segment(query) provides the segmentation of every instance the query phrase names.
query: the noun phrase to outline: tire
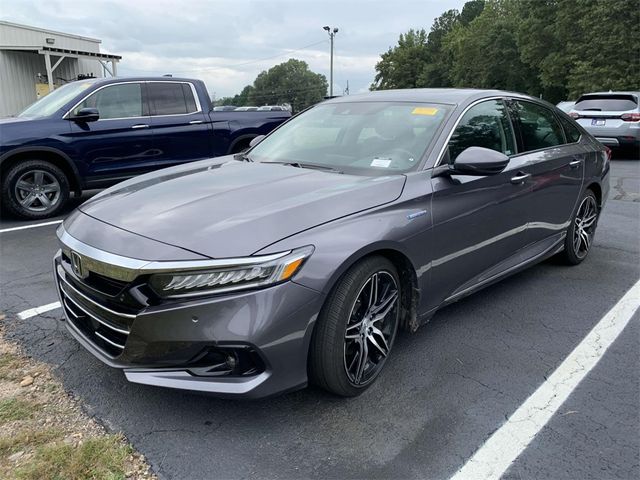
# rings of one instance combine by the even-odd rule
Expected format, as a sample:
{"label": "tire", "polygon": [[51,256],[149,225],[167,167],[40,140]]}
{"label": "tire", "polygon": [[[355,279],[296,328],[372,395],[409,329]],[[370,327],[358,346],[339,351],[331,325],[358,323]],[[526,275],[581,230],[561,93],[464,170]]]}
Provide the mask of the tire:
{"label": "tire", "polygon": [[246,140],[241,140],[234,145],[231,149],[230,154],[236,154],[241,152],[249,148],[251,140],[252,139],[244,139]]}
{"label": "tire", "polygon": [[[381,372],[392,349],[398,328],[400,310],[401,284],[395,267],[389,260],[381,256],[372,256],[361,261],[349,269],[338,282],[329,295],[317,321],[311,343],[309,357],[309,372],[311,381],[322,388],[340,396],[350,397],[359,395],[373,383]],[[371,296],[373,281],[378,287],[373,308],[369,306]],[[365,358],[364,366],[358,362],[358,358]],[[361,354],[364,350],[367,356]]]}
{"label": "tire", "polygon": [[47,218],[55,215],[60,212],[68,200],[70,192],[69,180],[61,169],[49,162],[40,160],[20,161],[11,167],[2,178],[1,193],[3,210],[22,218],[35,220]]}
{"label": "tire", "polygon": [[567,232],[563,251],[559,254],[564,263],[571,265],[578,265],[586,258],[592,245],[599,217],[600,211],[596,197],[592,190],[586,190],[582,197],[574,214]]}

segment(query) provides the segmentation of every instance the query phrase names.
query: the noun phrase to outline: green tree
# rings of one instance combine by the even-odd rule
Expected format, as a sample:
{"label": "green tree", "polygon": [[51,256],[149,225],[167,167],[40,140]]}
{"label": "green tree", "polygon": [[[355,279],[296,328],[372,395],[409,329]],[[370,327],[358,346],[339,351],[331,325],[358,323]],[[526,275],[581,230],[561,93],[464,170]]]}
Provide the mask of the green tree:
{"label": "green tree", "polygon": [[232,97],[224,97],[215,103],[219,105],[245,106],[249,105],[249,98],[255,88],[251,85],[246,85],[240,93]]}
{"label": "green tree", "polygon": [[443,48],[443,41],[459,21],[460,15],[458,11],[454,9],[445,12],[435,19],[427,39],[425,62],[422,68],[418,84],[422,87],[448,87],[452,86],[450,75],[451,65],[452,65],[451,58]]}
{"label": "green tree", "polygon": [[603,90],[636,90],[640,84],[640,3],[636,0],[577,0],[573,2],[562,0],[560,4],[558,16],[566,22],[570,20],[579,36],[575,35],[569,39],[562,39],[566,47],[566,55],[571,62],[566,84],[570,98],[575,98],[584,92]]}
{"label": "green tree", "polygon": [[552,102],[576,97],[585,92],[600,90],[636,90],[640,81],[640,12],[638,0],[469,0],[460,11],[450,9],[436,19],[428,35],[422,30],[412,30],[401,36],[397,45],[381,55],[372,89],[452,86],[461,87],[496,88],[520,91],[544,98]]}
{"label": "green tree", "polygon": [[511,2],[507,0],[494,0],[486,2],[480,15],[475,18],[466,26],[461,23],[457,24],[444,40],[444,49],[454,59],[450,73],[454,87],[494,88],[528,92],[536,89],[539,82],[535,72],[521,60],[521,56],[516,40],[518,21],[510,8]]}
{"label": "green tree", "polygon": [[428,57],[427,50],[427,34],[424,29],[418,30],[411,29],[406,34],[401,34],[397,45],[381,55],[381,60],[375,65],[376,73],[374,82],[371,86],[370,90],[380,90],[398,88],[413,88],[422,86],[421,79],[422,73]]}
{"label": "green tree", "polygon": [[249,102],[256,105],[290,103],[294,111],[299,111],[322,100],[326,94],[328,87],[328,83],[325,76],[310,71],[307,62],[295,59],[291,59],[286,62],[277,65],[266,71],[261,72],[254,81],[253,88],[249,95]]}

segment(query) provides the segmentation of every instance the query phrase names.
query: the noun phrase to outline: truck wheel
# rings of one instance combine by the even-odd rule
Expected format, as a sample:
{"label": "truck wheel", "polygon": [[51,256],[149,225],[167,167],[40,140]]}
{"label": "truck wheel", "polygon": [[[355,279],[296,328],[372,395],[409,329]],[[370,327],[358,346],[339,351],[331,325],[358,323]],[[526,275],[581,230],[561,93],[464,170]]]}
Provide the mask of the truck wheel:
{"label": "truck wheel", "polygon": [[11,167],[3,177],[1,191],[3,209],[17,216],[28,219],[41,219],[50,217],[55,215],[63,208],[69,197],[69,181],[62,170],[49,162],[40,160],[22,161]]}

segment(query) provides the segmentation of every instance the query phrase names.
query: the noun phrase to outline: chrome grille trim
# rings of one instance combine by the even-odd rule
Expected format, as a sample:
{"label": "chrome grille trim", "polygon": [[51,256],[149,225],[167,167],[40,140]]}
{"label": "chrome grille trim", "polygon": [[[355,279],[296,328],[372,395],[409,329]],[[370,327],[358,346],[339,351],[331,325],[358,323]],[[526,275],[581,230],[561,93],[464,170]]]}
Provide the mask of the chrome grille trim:
{"label": "chrome grille trim", "polygon": [[[98,303],[87,296],[78,290],[72,285],[63,277],[58,274],[58,278],[67,286],[72,289],[74,293],[75,293],[93,305],[102,310],[111,314],[122,318],[131,319],[135,319],[137,315],[128,314],[117,312],[106,307]],[[69,296],[65,291],[65,295]]]}
{"label": "chrome grille trim", "polygon": [[[72,298],[68,293],[64,291],[64,287],[61,286],[61,289],[64,294],[63,299],[66,305],[68,299],[74,306],[80,310],[85,314],[92,318],[104,326],[119,333],[126,335],[130,333],[128,330],[117,328],[101,319],[83,307]],[[71,313],[78,317],[70,308]],[[68,304],[66,308],[69,308]]]}
{"label": "chrome grille trim", "polygon": [[124,345],[119,344],[115,342],[114,342],[98,332],[99,331],[95,331],[94,334],[102,340],[119,349],[124,350]]}
{"label": "chrome grille trim", "polygon": [[87,270],[113,279],[128,282],[135,280],[138,276],[146,274],[181,271],[189,271],[236,266],[244,266],[271,261],[287,255],[292,251],[287,251],[269,255],[261,255],[253,257],[174,261],[153,261],[137,259],[126,257],[101,250],[84,243],[72,236],[64,229],[64,225],[60,225],[56,233],[61,244],[62,251],[69,258],[72,250],[82,256],[82,262]]}

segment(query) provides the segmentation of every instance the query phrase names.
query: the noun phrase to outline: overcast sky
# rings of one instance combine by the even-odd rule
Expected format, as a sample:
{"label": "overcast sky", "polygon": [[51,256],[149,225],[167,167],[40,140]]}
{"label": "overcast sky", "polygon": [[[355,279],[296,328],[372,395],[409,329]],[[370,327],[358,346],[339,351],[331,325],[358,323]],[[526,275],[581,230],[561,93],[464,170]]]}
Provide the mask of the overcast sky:
{"label": "overcast sky", "polygon": [[450,8],[461,9],[465,0],[390,0],[386,1],[252,0],[219,1],[189,0],[178,1],[158,0],[0,0],[0,18],[4,20],[102,39],[101,51],[123,56],[117,70],[120,76],[163,74],[167,73],[203,79],[216,97],[233,95],[252,82],[258,73],[290,58],[305,60],[313,71],[329,76],[329,40],[323,25],[339,27],[335,42],[334,75],[334,93],[341,94],[348,80],[351,93],[366,91],[375,76],[374,67],[381,53],[396,43],[399,35],[411,28],[430,28],[434,18]]}

